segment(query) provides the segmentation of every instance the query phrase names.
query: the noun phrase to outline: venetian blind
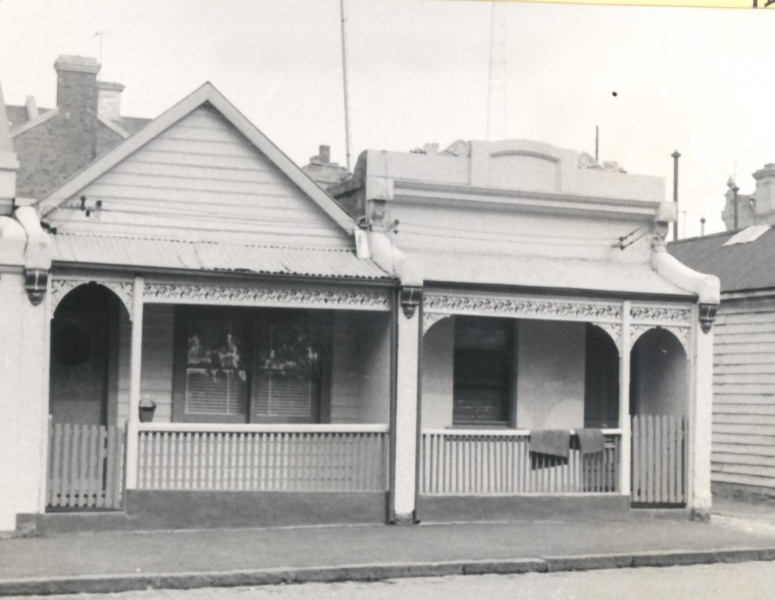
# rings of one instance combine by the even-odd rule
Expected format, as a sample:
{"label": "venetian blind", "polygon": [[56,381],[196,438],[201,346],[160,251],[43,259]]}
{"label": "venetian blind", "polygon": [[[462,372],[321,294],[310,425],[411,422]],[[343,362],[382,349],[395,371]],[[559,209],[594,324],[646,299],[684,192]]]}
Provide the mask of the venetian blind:
{"label": "venetian blind", "polygon": [[186,376],[185,413],[191,415],[234,417],[245,416],[247,412],[247,402],[249,394],[249,373],[246,367],[248,363],[246,347],[242,339],[243,326],[238,321],[209,319],[190,319],[188,325],[188,346]]}

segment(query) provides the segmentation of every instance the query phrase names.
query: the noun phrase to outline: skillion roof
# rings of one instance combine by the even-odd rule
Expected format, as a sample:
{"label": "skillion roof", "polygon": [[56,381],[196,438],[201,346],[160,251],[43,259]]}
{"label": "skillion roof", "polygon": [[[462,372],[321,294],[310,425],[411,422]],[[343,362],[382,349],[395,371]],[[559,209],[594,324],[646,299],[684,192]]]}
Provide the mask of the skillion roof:
{"label": "skillion roof", "polygon": [[762,290],[775,288],[775,269],[772,264],[775,259],[775,228],[769,230],[753,241],[725,246],[728,241],[739,232],[734,231],[676,241],[668,245],[668,251],[677,259],[697,271],[715,275],[720,279],[722,293],[740,292]]}
{"label": "skillion roof", "polygon": [[58,233],[53,236],[53,260],[57,263],[76,263],[80,265],[102,265],[200,271],[248,272],[261,274],[380,280],[392,279],[389,275],[369,260],[358,259],[352,250],[340,249],[307,248],[301,247],[278,247],[199,241],[138,238],[108,235]]}

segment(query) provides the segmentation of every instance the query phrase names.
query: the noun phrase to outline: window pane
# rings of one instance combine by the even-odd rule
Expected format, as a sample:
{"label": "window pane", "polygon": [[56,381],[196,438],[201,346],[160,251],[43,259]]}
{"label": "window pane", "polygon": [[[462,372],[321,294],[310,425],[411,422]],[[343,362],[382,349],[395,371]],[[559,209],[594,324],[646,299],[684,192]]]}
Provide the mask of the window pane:
{"label": "window pane", "polygon": [[186,414],[233,416],[246,415],[248,391],[248,383],[247,372],[243,370],[188,368],[186,372]]}
{"label": "window pane", "polygon": [[455,317],[455,349],[475,349],[505,351],[511,351],[513,323],[511,319],[479,317]]}
{"label": "window pane", "polygon": [[[229,368],[239,368],[246,369],[248,364],[246,353],[246,345],[237,322],[226,320],[202,319],[190,319],[188,329],[188,362],[190,366],[196,365]],[[245,331],[247,338],[250,331]]]}
{"label": "window pane", "polygon": [[248,330],[239,321],[208,319],[190,319],[188,323],[185,414],[219,416],[245,416],[247,412],[247,401],[249,393],[249,356],[242,332]]}
{"label": "window pane", "polygon": [[513,361],[513,321],[508,319],[468,317],[455,317],[455,341],[453,407],[453,424],[508,425]]}
{"label": "window pane", "polygon": [[260,419],[287,419],[297,421],[316,421],[318,414],[318,386],[320,355],[320,343],[311,334],[310,320],[307,313],[295,313],[278,315],[270,322],[265,322],[262,328],[258,358],[260,370],[257,375],[254,414]]}
{"label": "window pane", "polygon": [[316,411],[313,382],[309,376],[298,376],[290,373],[263,371],[258,374],[257,388],[256,413],[261,416],[270,417],[290,417],[307,420],[315,418]]}

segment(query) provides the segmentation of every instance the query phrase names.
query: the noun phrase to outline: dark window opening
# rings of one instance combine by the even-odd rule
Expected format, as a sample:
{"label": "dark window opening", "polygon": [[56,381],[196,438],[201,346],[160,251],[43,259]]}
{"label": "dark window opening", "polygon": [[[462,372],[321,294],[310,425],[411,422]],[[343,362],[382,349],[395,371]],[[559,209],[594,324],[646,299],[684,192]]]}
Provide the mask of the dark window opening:
{"label": "dark window opening", "polygon": [[455,317],[454,381],[453,396],[453,425],[484,426],[508,426],[512,420],[511,404],[514,361],[514,321],[509,319],[476,317]]}
{"label": "dark window opening", "polygon": [[179,308],[177,316],[173,417],[175,421],[313,423],[320,422],[324,397],[321,382],[330,357],[332,315],[328,312],[280,309],[270,310]]}

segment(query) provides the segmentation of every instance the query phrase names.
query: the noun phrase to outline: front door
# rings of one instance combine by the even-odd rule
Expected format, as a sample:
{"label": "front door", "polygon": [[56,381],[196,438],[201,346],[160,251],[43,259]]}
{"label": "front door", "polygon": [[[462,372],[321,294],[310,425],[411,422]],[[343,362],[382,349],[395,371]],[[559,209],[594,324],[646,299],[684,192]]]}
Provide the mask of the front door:
{"label": "front door", "polygon": [[108,315],[104,311],[59,311],[52,324],[50,375],[50,412],[53,422],[87,425],[106,425],[108,330]]}

